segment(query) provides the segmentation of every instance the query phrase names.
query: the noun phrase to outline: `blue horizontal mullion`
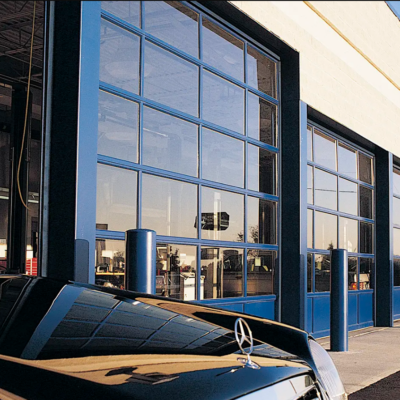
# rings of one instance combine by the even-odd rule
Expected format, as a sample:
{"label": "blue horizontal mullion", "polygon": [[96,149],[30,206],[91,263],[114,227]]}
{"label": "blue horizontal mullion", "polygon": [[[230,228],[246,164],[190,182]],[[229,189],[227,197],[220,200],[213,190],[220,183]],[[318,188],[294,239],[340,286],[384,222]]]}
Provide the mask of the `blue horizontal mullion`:
{"label": "blue horizontal mullion", "polygon": [[96,239],[101,239],[120,240],[125,240],[125,232],[116,231],[106,230],[100,230],[96,229]]}
{"label": "blue horizontal mullion", "polygon": [[[368,258],[372,258],[371,259],[375,258],[375,254],[365,253],[352,253],[348,252],[348,257]],[[318,255],[328,255],[330,254],[330,250],[318,249],[308,248],[306,252]]]}
{"label": "blue horizontal mullion", "polygon": [[247,141],[251,144],[275,153],[279,153],[279,148],[266,143],[260,141],[256,139],[249,137],[247,137]]}
{"label": "blue horizontal mullion", "polygon": [[366,222],[374,224],[375,221],[371,219],[358,216],[351,214],[344,213],[339,211],[326,208],[309,204],[306,206],[310,209],[321,212],[328,213],[332,215],[334,215],[346,218],[357,220],[362,222]]}

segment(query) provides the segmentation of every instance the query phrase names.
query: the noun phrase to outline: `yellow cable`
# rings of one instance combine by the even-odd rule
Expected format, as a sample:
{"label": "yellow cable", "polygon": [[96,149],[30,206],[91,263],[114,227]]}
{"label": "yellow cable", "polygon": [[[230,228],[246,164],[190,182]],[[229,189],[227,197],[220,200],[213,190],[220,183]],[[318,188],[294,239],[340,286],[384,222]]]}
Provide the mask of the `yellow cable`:
{"label": "yellow cable", "polygon": [[20,170],[23,152],[24,150],[24,145],[26,133],[26,129],[27,121],[29,106],[29,98],[30,92],[31,74],[32,66],[33,52],[34,34],[35,24],[36,2],[34,0],[33,15],[32,31],[31,42],[30,53],[29,70],[28,81],[27,92],[26,103],[24,123],[23,134],[21,148],[18,165],[17,174],[17,185],[19,194],[21,201],[25,208],[29,210],[28,206],[26,204],[23,199],[20,186]]}

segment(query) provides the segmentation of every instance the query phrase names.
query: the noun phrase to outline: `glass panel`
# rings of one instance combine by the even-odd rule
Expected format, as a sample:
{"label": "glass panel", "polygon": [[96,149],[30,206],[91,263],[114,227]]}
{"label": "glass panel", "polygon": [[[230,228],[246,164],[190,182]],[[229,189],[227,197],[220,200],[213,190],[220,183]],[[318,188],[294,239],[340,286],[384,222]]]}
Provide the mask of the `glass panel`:
{"label": "glass panel", "polygon": [[248,84],[272,97],[277,98],[277,88],[276,63],[249,45],[247,48],[247,82]]}
{"label": "glass panel", "polygon": [[200,299],[206,299],[232,297],[238,297],[243,296],[243,249],[218,248],[212,247],[201,247],[201,284],[204,288],[204,297],[201,292]]}
{"label": "glass panel", "polygon": [[136,35],[129,32],[103,20],[101,22],[100,51],[100,80],[131,92],[139,94],[139,72],[140,38]]}
{"label": "glass panel", "polygon": [[198,14],[184,5],[177,1],[145,1],[145,28],[147,32],[169,44],[195,57],[198,57]]}
{"label": "glass panel", "polygon": [[307,292],[309,292],[309,293],[313,291],[313,254],[309,253],[307,255]]}
{"label": "glass panel", "polygon": [[400,170],[396,169],[394,169],[393,172],[393,193],[400,196]]}
{"label": "glass panel", "polygon": [[248,144],[248,152],[247,156],[248,160],[248,189],[261,192],[276,195],[276,160],[277,158],[276,154],[264,149]]}
{"label": "glass panel", "polygon": [[357,180],[357,152],[341,143],[338,143],[338,172],[351,177]]}
{"label": "glass panel", "polygon": [[307,247],[309,248],[313,248],[313,210],[309,209],[307,211]]}
{"label": "glass panel", "polygon": [[138,145],[138,119],[139,107],[137,103],[129,101],[117,96],[100,91],[99,96],[98,125],[98,154],[109,156],[133,162],[137,162],[138,157],[137,153]]}
{"label": "glass panel", "polygon": [[315,254],[315,292],[330,292],[330,255],[319,255]]}
{"label": "glass panel", "polygon": [[400,229],[394,228],[393,231],[393,254],[397,256],[400,256]]}
{"label": "glass panel", "polygon": [[244,89],[241,88],[207,71],[203,70],[203,119],[207,120],[213,123],[229,129],[236,132],[243,134],[244,126]]}
{"label": "glass panel", "polygon": [[203,128],[202,133],[202,178],[235,186],[244,187],[244,142],[220,133]]}
{"label": "glass panel", "polygon": [[372,219],[373,217],[373,211],[372,213],[373,205],[373,191],[361,185],[359,186],[360,196],[360,216],[365,218],[369,218]]}
{"label": "glass panel", "polygon": [[307,159],[311,161],[313,161],[312,148],[312,128],[311,126],[307,126]]}
{"label": "glass panel", "polygon": [[277,146],[277,107],[270,103],[249,92],[248,95],[248,136],[254,139],[262,141],[262,142],[273,146]]}
{"label": "glass panel", "polygon": [[400,259],[394,259],[393,263],[394,265],[394,286],[400,286]]}
{"label": "glass panel", "polygon": [[332,170],[336,170],[336,141],[333,139],[324,135],[316,130],[314,130],[313,144],[314,148],[314,162]]}
{"label": "glass panel", "polygon": [[198,100],[199,70],[197,66],[151,43],[146,41],[145,48],[144,83],[144,96],[150,99],[189,114],[198,116]]}
{"label": "glass panel", "polygon": [[360,180],[366,183],[372,184],[372,158],[368,157],[362,153],[359,153],[359,180]]}
{"label": "glass panel", "polygon": [[143,121],[143,164],[175,172],[194,176],[198,176],[198,126],[183,120],[144,106]]}
{"label": "glass panel", "polygon": [[352,252],[357,253],[358,251],[358,221],[352,219],[339,217],[339,248],[342,248],[348,250],[348,252]]}
{"label": "glass panel", "polygon": [[248,200],[247,211],[247,240],[249,243],[276,244],[277,240],[276,239],[276,203],[269,201],[248,196],[247,202]]}
{"label": "glass panel", "polygon": [[253,249],[255,250],[248,250],[247,255],[247,296],[267,295],[274,294],[274,287],[275,269],[277,253],[274,251],[259,250]]}
{"label": "glass panel", "polygon": [[205,18],[203,18],[202,23],[203,27],[202,31],[203,49],[203,61],[221,71],[241,81],[244,81],[244,57],[243,50],[244,46],[243,42],[216,25]]}
{"label": "glass panel", "polygon": [[192,184],[181,182],[174,180],[143,174],[142,189],[142,228],[152,229],[156,231],[157,235],[176,236],[193,238],[197,237],[197,231],[195,224],[197,213],[197,186]]}
{"label": "glass panel", "polygon": [[360,258],[359,290],[365,290],[372,289],[374,285],[373,284],[373,263],[374,259],[368,258]]}
{"label": "glass panel", "polygon": [[140,28],[140,1],[101,1],[101,5],[102,9],[106,11],[111,13],[127,22]]}
{"label": "glass panel", "polygon": [[311,166],[307,166],[307,201],[309,204],[313,204],[314,203],[313,194],[314,196],[313,189],[313,167]]}
{"label": "glass panel", "polygon": [[124,231],[136,228],[137,182],[137,172],[99,164],[97,166],[97,206],[96,225],[97,229],[119,231]]}
{"label": "glass panel", "polygon": [[358,185],[352,182],[345,179],[339,178],[339,211],[350,214],[357,215],[358,213],[358,198],[357,191]]}
{"label": "glass panel", "polygon": [[373,224],[366,223],[364,222],[360,222],[360,251],[361,253],[372,254],[373,252]]}
{"label": "glass panel", "polygon": [[394,197],[393,200],[393,223],[397,225],[400,225],[400,199]]}
{"label": "glass panel", "polygon": [[242,195],[215,189],[204,187],[202,189],[202,214],[201,219],[202,239],[234,241],[243,242],[244,224],[244,199]]}
{"label": "glass panel", "polygon": [[316,206],[324,207],[330,209],[337,210],[337,177],[334,175],[323,171],[319,169],[315,168],[314,171],[314,202]]}
{"label": "glass panel", "polygon": [[[183,300],[196,300],[196,282],[197,260],[197,246],[162,244],[157,244],[156,283],[156,294],[167,297]],[[202,292],[205,290],[202,284]]]}
{"label": "glass panel", "polygon": [[357,279],[358,269],[357,260],[359,260],[355,257],[349,257],[348,260],[348,290],[357,290]]}
{"label": "glass panel", "polygon": [[125,258],[125,241],[118,240],[96,239],[95,260],[95,284],[108,287],[113,287],[121,289],[124,289]]}
{"label": "glass panel", "polygon": [[7,244],[8,222],[8,215],[9,199],[0,199],[0,273],[4,272],[7,266]]}
{"label": "glass panel", "polygon": [[329,214],[315,211],[314,215],[315,221],[315,235],[314,233],[315,242],[314,247],[317,249],[324,249],[329,250],[337,248],[337,216]]}

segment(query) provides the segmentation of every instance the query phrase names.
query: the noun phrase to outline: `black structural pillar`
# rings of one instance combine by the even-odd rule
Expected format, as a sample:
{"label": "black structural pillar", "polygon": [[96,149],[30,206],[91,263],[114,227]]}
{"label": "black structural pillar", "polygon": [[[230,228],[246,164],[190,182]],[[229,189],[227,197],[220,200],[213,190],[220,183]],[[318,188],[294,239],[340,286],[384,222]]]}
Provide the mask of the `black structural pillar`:
{"label": "black structural pillar", "polygon": [[376,177],[375,181],[376,195],[375,211],[376,243],[375,249],[376,254],[375,267],[375,318],[376,326],[387,327],[393,326],[393,307],[392,303],[393,291],[393,277],[392,216],[392,199],[393,195],[392,184],[393,158],[392,154],[381,148],[377,148],[375,155],[375,165]]}

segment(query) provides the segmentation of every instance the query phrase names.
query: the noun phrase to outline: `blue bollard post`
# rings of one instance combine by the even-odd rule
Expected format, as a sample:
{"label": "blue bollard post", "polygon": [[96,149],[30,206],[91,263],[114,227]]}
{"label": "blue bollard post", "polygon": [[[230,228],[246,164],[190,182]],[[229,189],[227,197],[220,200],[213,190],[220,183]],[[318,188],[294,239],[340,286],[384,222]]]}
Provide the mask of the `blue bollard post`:
{"label": "blue bollard post", "polygon": [[126,231],[126,249],[125,272],[125,289],[145,293],[152,294],[156,294],[156,231],[145,229],[133,229]]}
{"label": "blue bollard post", "polygon": [[331,310],[330,327],[330,343],[331,351],[348,351],[348,257],[347,250],[341,249],[331,250],[331,279],[330,306]]}

